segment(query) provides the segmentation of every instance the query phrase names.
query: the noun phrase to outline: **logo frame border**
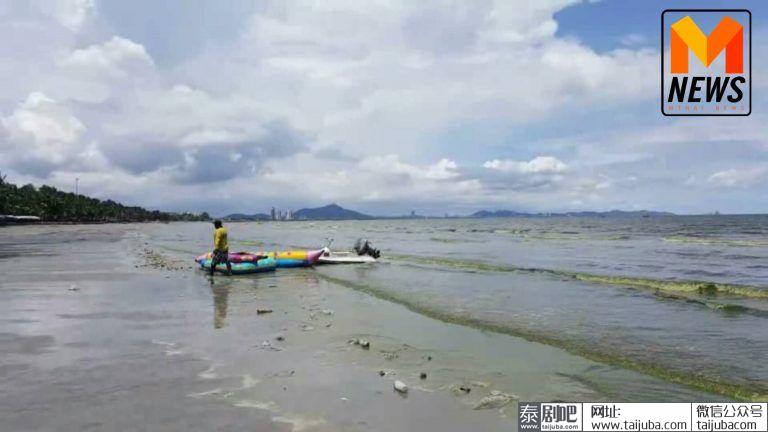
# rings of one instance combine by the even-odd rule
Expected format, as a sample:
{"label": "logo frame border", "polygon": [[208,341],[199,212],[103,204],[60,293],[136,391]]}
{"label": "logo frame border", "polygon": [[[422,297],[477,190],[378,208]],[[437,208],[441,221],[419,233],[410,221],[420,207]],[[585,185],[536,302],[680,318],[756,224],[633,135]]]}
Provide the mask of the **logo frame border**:
{"label": "logo frame border", "polygon": [[[750,10],[746,9],[665,9],[661,12],[660,19],[660,24],[661,36],[660,38],[661,68],[660,108],[663,115],[669,117],[676,117],[680,116],[687,117],[745,117],[751,115],[752,111],[752,14]],[[665,111],[665,100],[664,96],[665,84],[664,76],[665,68],[665,42],[664,15],[668,12],[739,12],[741,13],[746,12],[748,16],[749,32],[749,94],[749,109],[747,113],[741,114],[670,114]]]}

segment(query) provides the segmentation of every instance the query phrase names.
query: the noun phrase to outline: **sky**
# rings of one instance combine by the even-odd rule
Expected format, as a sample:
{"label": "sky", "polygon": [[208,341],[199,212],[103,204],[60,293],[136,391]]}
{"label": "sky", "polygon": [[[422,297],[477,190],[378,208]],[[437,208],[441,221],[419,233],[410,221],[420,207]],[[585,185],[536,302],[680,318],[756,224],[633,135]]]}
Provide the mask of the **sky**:
{"label": "sky", "polygon": [[[768,3],[759,1],[482,0],[468,1],[307,1],[0,0],[0,115],[0,171],[16,184],[47,184],[72,191],[78,178],[81,194],[169,211],[207,211],[214,215],[265,212],[271,207],[294,209],[334,203],[371,214],[461,215],[483,209],[546,212],[590,210],[660,210],[681,213],[768,213],[768,81],[763,79],[768,68]],[[753,106],[750,117],[663,117],[659,107],[660,18],[662,9],[689,7],[749,8],[752,12]]]}

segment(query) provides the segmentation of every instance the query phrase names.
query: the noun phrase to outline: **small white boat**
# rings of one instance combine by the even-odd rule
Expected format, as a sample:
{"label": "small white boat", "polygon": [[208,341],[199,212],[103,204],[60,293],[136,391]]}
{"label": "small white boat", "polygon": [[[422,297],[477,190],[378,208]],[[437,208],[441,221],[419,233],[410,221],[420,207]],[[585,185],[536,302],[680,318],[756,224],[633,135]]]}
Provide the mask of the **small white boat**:
{"label": "small white boat", "polygon": [[325,247],[318,261],[319,264],[352,264],[375,263],[376,259],[369,255],[359,255],[354,252],[346,252],[332,251],[329,247]]}

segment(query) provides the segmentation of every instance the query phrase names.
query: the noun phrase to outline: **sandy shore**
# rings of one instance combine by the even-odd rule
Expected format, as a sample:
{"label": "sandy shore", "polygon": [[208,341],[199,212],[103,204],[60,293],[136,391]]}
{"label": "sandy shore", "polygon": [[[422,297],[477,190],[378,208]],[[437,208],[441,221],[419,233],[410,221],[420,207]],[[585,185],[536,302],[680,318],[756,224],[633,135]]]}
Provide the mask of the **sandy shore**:
{"label": "sandy shore", "polygon": [[[296,430],[326,431],[415,430],[428,431],[515,430],[515,400],[626,400],[632,397],[610,389],[664,386],[668,398],[671,386],[680,401],[711,397],[639,374],[596,363],[541,344],[431,319],[394,304],[328,281],[321,269],[297,269],[255,276],[209,278],[193,267],[190,254],[152,243],[147,225],[101,225],[97,226],[36,226],[4,228],[0,248],[0,322],[0,430]],[[406,396],[393,390],[395,379],[410,386]],[[370,343],[368,350],[353,342],[362,339]]]}

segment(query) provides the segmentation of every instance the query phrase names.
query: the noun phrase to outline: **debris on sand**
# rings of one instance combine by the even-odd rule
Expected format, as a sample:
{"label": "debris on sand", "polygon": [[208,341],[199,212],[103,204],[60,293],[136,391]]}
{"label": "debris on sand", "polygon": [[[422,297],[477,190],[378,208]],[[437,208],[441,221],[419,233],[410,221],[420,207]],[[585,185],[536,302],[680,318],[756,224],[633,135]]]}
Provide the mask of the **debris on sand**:
{"label": "debris on sand", "polygon": [[333,310],[329,309],[325,309],[320,312],[324,315],[325,315],[329,316],[334,314]]}
{"label": "debris on sand", "polygon": [[396,352],[388,351],[381,351],[382,355],[383,356],[385,360],[394,360],[398,358],[399,356]]}
{"label": "debris on sand", "polygon": [[477,410],[484,409],[493,409],[502,408],[517,398],[516,396],[500,392],[501,391],[492,391],[489,395],[482,398],[478,402],[473,409]]}
{"label": "debris on sand", "polygon": [[395,380],[393,386],[396,391],[404,394],[408,392],[408,386],[403,382],[399,380]]}
{"label": "debris on sand", "polygon": [[358,345],[362,347],[364,349],[370,349],[370,343],[368,340],[364,339],[353,339],[348,342],[354,345]]}
{"label": "debris on sand", "polygon": [[69,288],[67,289],[70,291],[78,291],[79,289],[76,284],[71,284]]}
{"label": "debris on sand", "polygon": [[261,349],[267,350],[270,351],[280,351],[283,349],[272,345],[269,341],[263,341],[259,347]]}
{"label": "debris on sand", "polygon": [[471,387],[463,385],[454,385],[450,386],[450,388],[451,393],[455,396],[464,396],[470,393],[471,391]]}
{"label": "debris on sand", "polygon": [[271,313],[274,311],[270,309],[258,309],[256,310],[257,314],[258,315]]}
{"label": "debris on sand", "polygon": [[304,324],[301,326],[301,330],[304,331],[310,331],[314,330],[314,327],[310,325],[306,324]]}
{"label": "debris on sand", "polygon": [[282,335],[278,335],[274,338],[278,341],[284,341],[285,339],[286,338]]}
{"label": "debris on sand", "polygon": [[383,377],[384,376],[386,375],[386,372],[382,370],[380,371],[379,372],[379,376]]}
{"label": "debris on sand", "polygon": [[420,375],[420,379],[424,380],[427,379],[427,374],[425,372],[421,372]]}
{"label": "debris on sand", "polygon": [[136,268],[149,268],[167,270],[173,271],[178,270],[183,270],[189,265],[177,260],[171,259],[156,251],[145,247],[141,252],[139,252],[141,262],[133,266]]}

